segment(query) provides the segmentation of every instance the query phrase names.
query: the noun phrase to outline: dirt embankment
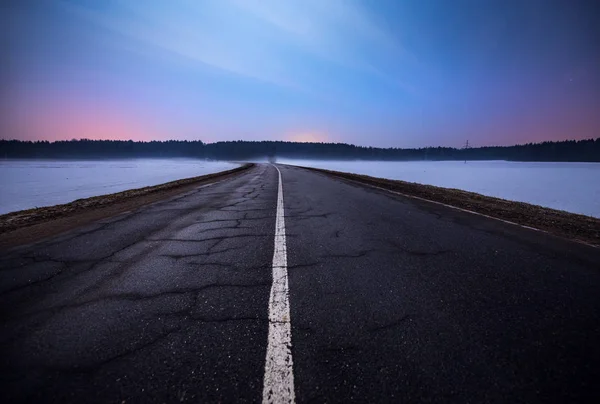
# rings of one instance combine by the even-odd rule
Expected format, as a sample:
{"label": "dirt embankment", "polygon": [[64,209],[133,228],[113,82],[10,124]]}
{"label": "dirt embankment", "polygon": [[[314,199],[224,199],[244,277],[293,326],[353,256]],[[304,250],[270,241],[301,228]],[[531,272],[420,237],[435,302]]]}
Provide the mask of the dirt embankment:
{"label": "dirt embankment", "polygon": [[158,185],[129,190],[111,194],[76,200],[67,204],[31,209],[0,215],[0,247],[8,247],[28,243],[98,220],[131,210],[193,189],[198,186],[226,178],[251,168],[255,164],[245,164],[233,169],[216,173],[174,181]]}
{"label": "dirt embankment", "polygon": [[400,193],[412,197],[416,197],[453,206],[503,220],[538,229],[561,237],[579,241],[592,245],[600,246],[600,219],[539,206],[526,203],[510,201],[466,191],[419,184],[396,180],[392,180],[355,174],[305,167],[310,170],[321,172],[338,177],[355,181]]}

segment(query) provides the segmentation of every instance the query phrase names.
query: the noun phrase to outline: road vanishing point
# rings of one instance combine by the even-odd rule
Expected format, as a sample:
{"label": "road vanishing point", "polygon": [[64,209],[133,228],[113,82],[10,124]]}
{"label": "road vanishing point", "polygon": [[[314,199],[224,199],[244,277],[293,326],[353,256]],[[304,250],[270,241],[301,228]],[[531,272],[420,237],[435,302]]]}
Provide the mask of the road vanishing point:
{"label": "road vanishing point", "polygon": [[9,403],[31,402],[116,403],[235,402],[268,403],[343,402],[430,402],[489,403],[600,402],[600,250],[540,232],[433,203],[412,199],[295,166],[259,164],[243,172],[182,194],[31,244],[0,253],[1,357],[0,402]]}

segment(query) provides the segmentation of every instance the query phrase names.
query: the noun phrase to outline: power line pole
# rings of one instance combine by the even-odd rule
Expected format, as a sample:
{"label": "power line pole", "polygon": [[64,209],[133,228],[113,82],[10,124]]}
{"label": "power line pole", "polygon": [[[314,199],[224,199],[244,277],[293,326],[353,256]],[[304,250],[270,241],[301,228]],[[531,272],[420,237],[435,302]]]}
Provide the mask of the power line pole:
{"label": "power line pole", "polygon": [[464,163],[466,164],[467,158],[467,154],[466,149],[467,151],[470,147],[469,142],[467,139],[466,142],[464,146],[463,145],[463,150],[465,150],[465,159]]}

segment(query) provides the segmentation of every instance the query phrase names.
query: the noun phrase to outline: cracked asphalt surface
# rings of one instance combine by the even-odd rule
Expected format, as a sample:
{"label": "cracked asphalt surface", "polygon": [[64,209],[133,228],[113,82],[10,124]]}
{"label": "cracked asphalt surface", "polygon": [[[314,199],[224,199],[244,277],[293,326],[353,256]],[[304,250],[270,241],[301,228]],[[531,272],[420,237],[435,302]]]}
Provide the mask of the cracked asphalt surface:
{"label": "cracked asphalt surface", "polygon": [[[397,401],[422,402],[596,402],[600,397],[600,250],[426,202],[412,200],[298,168],[281,165],[284,192],[295,387],[297,402]],[[42,242],[0,253],[1,361],[1,402],[261,402],[268,327],[268,307],[277,197],[277,171],[269,165],[259,165],[237,176]]]}

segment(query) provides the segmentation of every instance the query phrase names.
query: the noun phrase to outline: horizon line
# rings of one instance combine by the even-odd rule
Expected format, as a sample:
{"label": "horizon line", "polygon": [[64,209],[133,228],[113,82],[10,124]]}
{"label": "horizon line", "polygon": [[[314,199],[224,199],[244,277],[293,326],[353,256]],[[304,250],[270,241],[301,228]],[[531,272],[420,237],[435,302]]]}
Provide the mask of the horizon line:
{"label": "horizon line", "polygon": [[[205,145],[210,145],[222,143],[235,143],[239,142],[254,143],[280,143],[326,145],[344,145],[359,148],[386,149],[393,149],[414,150],[435,148],[462,149],[466,147],[442,146],[404,147],[392,147],[364,146],[351,143],[339,142],[307,142],[284,140],[225,140],[214,142],[206,142],[200,139],[191,140],[185,139],[149,140],[117,139],[100,139],[78,138],[59,140],[31,140],[9,139],[0,138],[0,140],[5,142],[40,143],[42,142],[50,144],[64,142],[79,142],[83,141],[98,142],[117,142],[148,143],[185,142],[194,143],[201,143]],[[549,140],[508,145],[497,145],[475,146],[469,145],[469,149],[489,148],[500,147],[512,147],[550,143],[575,142],[596,141],[600,141],[600,136],[595,138],[579,139]]]}

